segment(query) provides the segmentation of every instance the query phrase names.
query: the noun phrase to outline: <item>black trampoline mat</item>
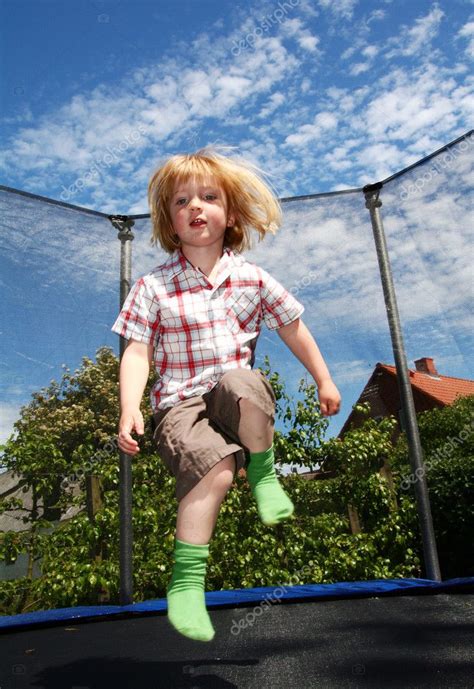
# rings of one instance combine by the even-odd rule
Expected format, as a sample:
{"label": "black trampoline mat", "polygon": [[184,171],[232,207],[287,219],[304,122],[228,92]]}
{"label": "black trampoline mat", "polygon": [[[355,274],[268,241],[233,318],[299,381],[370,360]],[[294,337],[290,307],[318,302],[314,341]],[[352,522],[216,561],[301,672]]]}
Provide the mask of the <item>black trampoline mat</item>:
{"label": "black trampoline mat", "polygon": [[0,635],[2,651],[1,689],[23,689],[29,687],[52,689],[162,689],[232,688],[247,689],[343,689],[363,687],[367,689],[473,689],[474,594],[437,594],[287,603],[278,603],[268,606],[209,609],[216,635],[212,642],[199,642],[186,639],[172,628],[164,614],[151,614],[126,618],[62,623],[54,626],[12,630]]}

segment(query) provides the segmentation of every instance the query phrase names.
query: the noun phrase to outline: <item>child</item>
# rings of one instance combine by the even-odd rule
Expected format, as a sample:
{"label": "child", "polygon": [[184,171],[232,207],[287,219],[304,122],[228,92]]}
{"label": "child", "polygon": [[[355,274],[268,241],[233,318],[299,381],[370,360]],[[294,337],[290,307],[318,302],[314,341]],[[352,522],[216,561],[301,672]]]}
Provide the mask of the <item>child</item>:
{"label": "child", "polygon": [[313,337],[299,318],[305,309],[284,287],[259,266],[248,261],[239,253],[249,247],[250,230],[258,231],[261,239],[281,224],[281,206],[256,167],[247,161],[226,156],[215,147],[207,147],[189,155],[175,155],[159,168],[150,179],[148,190],[154,244],[159,242],[170,258],[135,282],[111,330],[129,340],[120,366],[120,390],[121,412],[118,437],[120,450],[132,456],[140,450],[130,432],[144,433],[144,422],[139,406],[152,364],[159,376],[150,393],[155,425],[154,440],[161,458],[175,478],[178,504],[173,573],[167,589],[168,619],[177,631],[191,639],[210,641],[214,632],[205,604],[204,585],[209,546],[221,504],[239,469],[245,468],[261,521],[268,526],[291,517],[294,507],[275,474],[273,446],[275,397],[271,386],[261,370],[252,368],[262,319],[270,330],[275,330],[316,380],[322,413],[328,415],[338,413],[341,399]]}

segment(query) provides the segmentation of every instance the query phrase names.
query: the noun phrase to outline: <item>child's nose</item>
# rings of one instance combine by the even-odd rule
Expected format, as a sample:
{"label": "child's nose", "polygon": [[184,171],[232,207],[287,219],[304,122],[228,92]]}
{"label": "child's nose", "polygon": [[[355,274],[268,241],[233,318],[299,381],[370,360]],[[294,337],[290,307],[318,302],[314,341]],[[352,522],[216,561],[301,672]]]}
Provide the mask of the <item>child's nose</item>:
{"label": "child's nose", "polygon": [[197,197],[191,199],[189,205],[190,209],[201,208],[201,203],[199,198]]}

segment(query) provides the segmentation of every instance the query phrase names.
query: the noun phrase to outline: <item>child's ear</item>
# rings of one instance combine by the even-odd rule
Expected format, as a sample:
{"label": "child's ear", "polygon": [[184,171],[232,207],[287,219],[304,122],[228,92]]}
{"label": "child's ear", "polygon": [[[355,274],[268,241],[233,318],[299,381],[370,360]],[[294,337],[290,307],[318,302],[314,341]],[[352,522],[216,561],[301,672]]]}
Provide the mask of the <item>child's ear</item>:
{"label": "child's ear", "polygon": [[229,215],[227,219],[227,227],[232,227],[235,223],[235,218],[233,215]]}

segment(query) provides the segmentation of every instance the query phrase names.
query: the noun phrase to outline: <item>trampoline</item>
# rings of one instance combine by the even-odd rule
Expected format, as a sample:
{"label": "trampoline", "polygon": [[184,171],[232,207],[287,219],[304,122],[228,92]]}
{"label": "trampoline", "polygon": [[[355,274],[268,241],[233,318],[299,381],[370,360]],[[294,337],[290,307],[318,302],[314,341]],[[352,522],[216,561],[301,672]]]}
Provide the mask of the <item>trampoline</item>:
{"label": "trampoline", "polygon": [[[0,689],[83,689],[160,688],[317,689],[386,688],[473,689],[474,576],[440,581],[425,477],[423,473],[416,482],[425,560],[424,579],[394,579],[207,591],[206,602],[216,634],[211,643],[193,641],[177,633],[166,618],[166,598],[137,603],[60,608],[0,617],[2,656]],[[310,301],[317,299],[322,323],[331,323],[321,334],[324,351],[339,331],[347,348],[340,361],[363,361],[367,349],[382,362],[388,344],[387,334],[378,327],[384,316],[367,213],[369,209],[375,239],[383,237],[378,228],[381,190],[395,252],[395,275],[407,299],[418,293],[422,303],[427,302],[426,275],[432,275],[451,292],[464,295],[463,271],[458,266],[443,283],[437,266],[444,265],[443,247],[450,245],[453,226],[462,237],[471,192],[467,182],[472,164],[473,131],[382,182],[361,188],[284,200],[289,233],[297,237],[302,228],[328,226],[323,241],[332,243],[327,255],[340,254],[340,267],[332,263],[326,307],[323,292],[297,278],[298,259],[285,280]],[[67,240],[56,260],[63,262],[56,275],[84,281],[65,290],[59,281],[56,303],[64,305],[65,293],[71,301],[61,313],[70,315],[70,327],[83,351],[91,350],[83,323],[90,323],[89,305],[93,301],[99,313],[116,313],[115,290],[100,290],[94,282],[108,269],[110,284],[117,279],[109,263],[115,237],[109,239],[111,222],[121,242],[121,302],[131,281],[130,230],[133,223],[141,256],[150,216],[112,216],[1,186],[0,199],[8,245],[4,250],[8,284],[30,284],[28,317],[14,320],[9,337],[32,339],[14,329],[24,322],[30,324],[30,313],[39,314],[41,325],[35,333],[38,347],[44,334],[48,343],[61,343],[61,357],[65,349],[54,309],[44,309],[38,288],[52,256],[45,251],[64,235]],[[422,460],[399,320],[394,318],[394,292],[383,240],[376,247],[400,388],[402,418],[418,467]],[[452,341],[462,366],[472,339],[457,311],[436,291],[432,313],[421,312],[406,331],[413,350],[432,344],[434,319],[444,342]],[[120,455],[121,603],[132,601],[131,462]],[[85,273],[92,254],[77,232],[79,226],[83,236],[108,238],[93,249],[98,266]],[[305,268],[320,265],[309,243],[300,251],[299,260]],[[358,262],[338,249],[357,238]],[[407,280],[404,271],[406,248],[411,248],[413,279]],[[293,375],[275,347],[274,365]],[[444,223],[438,223],[440,196],[446,201]],[[347,337],[347,328],[364,316],[354,337]],[[329,305],[337,300],[342,307],[331,321]],[[345,304],[350,294],[358,294],[357,310]],[[24,293],[12,294],[19,304],[25,302]],[[357,387],[355,383],[347,389],[353,398]],[[369,287],[362,302],[361,284]],[[33,370],[27,381],[36,386]]]}
{"label": "trampoline", "polygon": [[206,593],[206,602],[217,634],[211,642],[196,642],[183,637],[172,628],[166,617],[166,598],[125,606],[89,606],[35,612],[0,618],[0,627],[3,656],[0,685],[4,689],[35,687],[48,689],[161,688],[165,689],[222,688],[257,689],[294,687],[298,689],[344,689],[353,687],[411,689],[470,689],[473,685],[474,577],[437,582],[423,579],[398,579],[316,585],[270,587]]}

